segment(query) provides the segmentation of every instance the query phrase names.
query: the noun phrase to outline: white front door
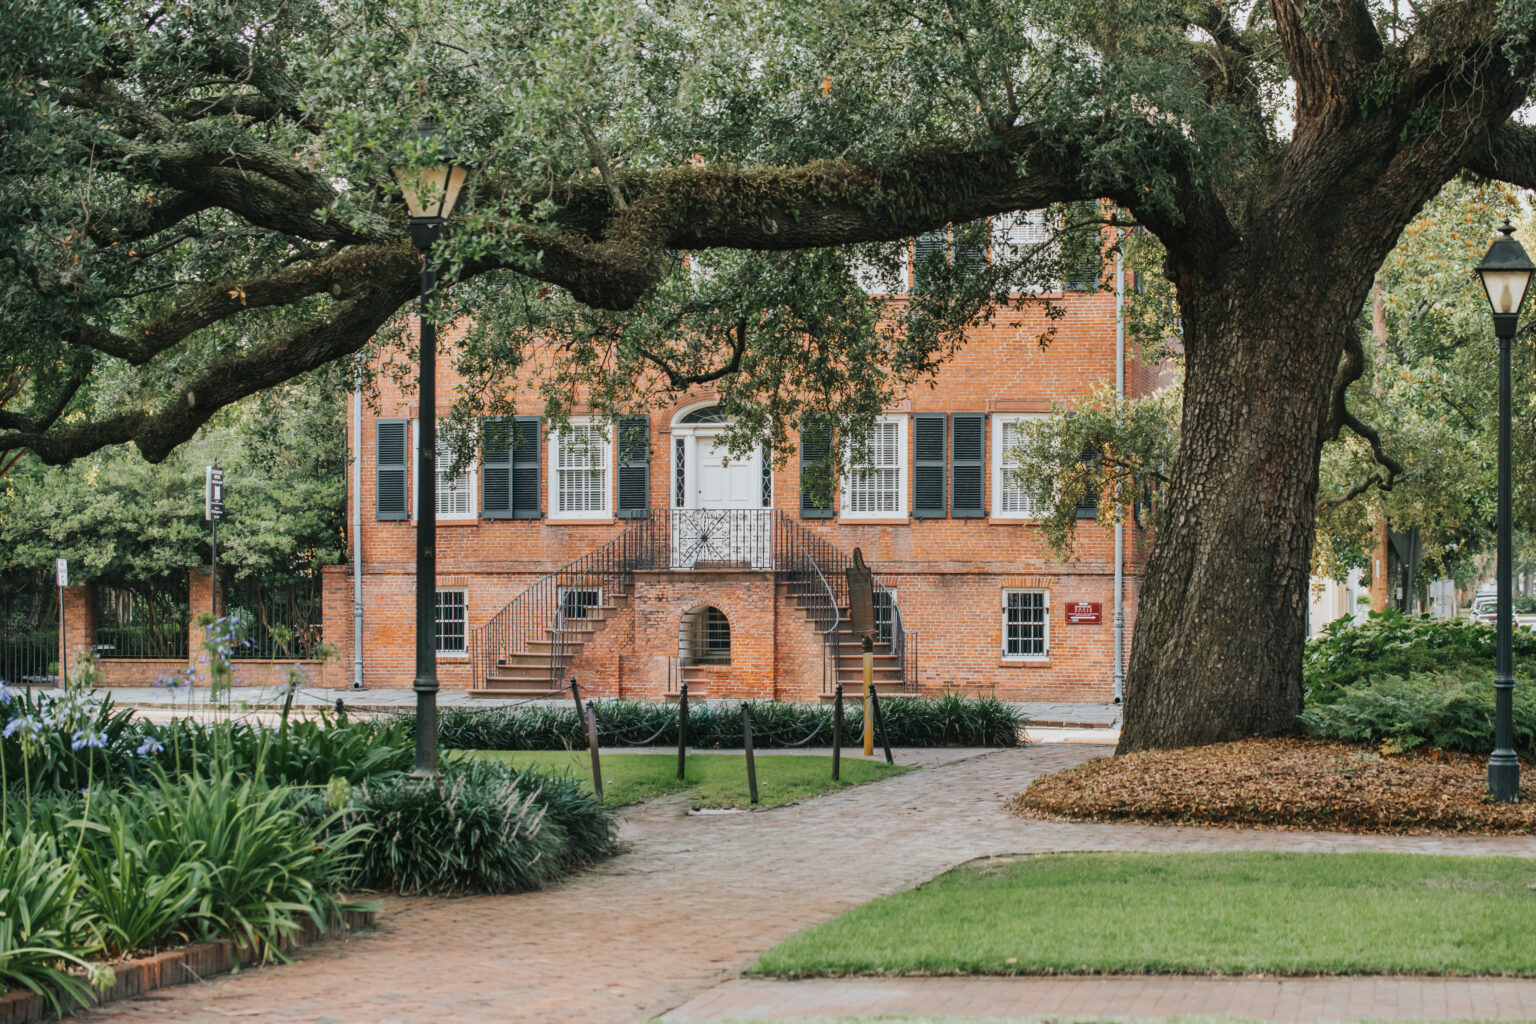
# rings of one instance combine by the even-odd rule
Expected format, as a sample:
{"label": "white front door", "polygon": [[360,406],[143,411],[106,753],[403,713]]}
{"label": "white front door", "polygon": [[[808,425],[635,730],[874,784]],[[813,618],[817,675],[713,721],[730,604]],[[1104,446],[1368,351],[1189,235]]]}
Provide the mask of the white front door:
{"label": "white front door", "polygon": [[733,456],[719,438],[700,436],[698,440],[697,507],[707,509],[738,509],[762,507],[762,479],[759,453],[754,452],[741,456]]}
{"label": "white front door", "polygon": [[771,537],[771,510],[763,508],[762,454],[756,451],[740,457],[733,456],[715,434],[702,432],[694,436],[695,452],[691,507],[673,511],[673,564],[676,569],[705,565],[729,565],[765,568],[772,565]]}

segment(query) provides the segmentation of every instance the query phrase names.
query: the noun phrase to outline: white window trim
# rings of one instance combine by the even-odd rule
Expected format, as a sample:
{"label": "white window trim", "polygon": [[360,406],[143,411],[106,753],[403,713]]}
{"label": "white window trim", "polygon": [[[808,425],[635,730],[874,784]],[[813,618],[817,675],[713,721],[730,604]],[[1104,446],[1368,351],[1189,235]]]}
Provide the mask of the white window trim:
{"label": "white window trim", "polygon": [[[908,491],[910,433],[907,423],[908,418],[905,414],[885,415],[876,418],[876,423],[896,423],[898,442],[897,447],[898,460],[896,468],[897,488],[897,508],[893,511],[851,511],[850,488],[853,474],[859,467],[849,464],[841,476],[840,487],[839,518],[858,519],[905,519],[909,518]],[[851,453],[845,452],[845,457],[851,457]]]}
{"label": "white window trim", "polygon": [[[469,499],[467,513],[444,513],[439,511],[436,516],[437,522],[477,520],[479,514],[478,501],[478,460],[472,460],[467,467]],[[420,420],[412,420],[411,445],[407,460],[408,472],[413,479],[419,478],[418,469],[420,441]],[[423,500],[419,486],[413,492],[411,515],[413,522],[419,518],[419,509]],[[444,464],[440,452],[436,463],[439,473]],[[437,482],[433,480],[433,501],[436,508]],[[437,439],[440,449],[443,442],[440,433]]]}
{"label": "white window trim", "polygon": [[1040,520],[1042,511],[1035,499],[1030,498],[1030,510],[1025,512],[1003,510],[1004,460],[1003,433],[1005,424],[1043,420],[1051,414],[1044,413],[992,414],[990,471],[991,483],[991,517],[1000,520],[1027,521]]}
{"label": "white window trim", "polygon": [[[1049,589],[1041,588],[1006,588],[1001,591],[1000,604],[1000,623],[1001,627],[1000,644],[1002,660],[1008,662],[1041,662],[1050,660],[1051,628],[1051,602]],[[1007,647],[1008,637],[1008,596],[1015,593],[1038,593],[1044,595],[1043,620],[1043,652],[1039,654],[1010,654]]]}
{"label": "white window trim", "polygon": [[[435,593],[458,593],[464,596],[464,646],[462,650],[447,651],[436,648],[438,643],[435,616],[434,619],[434,633],[433,640],[436,657],[443,660],[464,660],[468,658],[468,641],[470,632],[467,588],[461,587],[437,587]],[[434,596],[434,617],[436,610],[436,600]]]}
{"label": "white window trim", "polygon": [[[548,518],[552,520],[584,520],[611,519],[614,514],[614,430],[608,430],[604,444],[607,450],[602,488],[604,507],[598,510],[562,511],[560,507],[559,472],[559,447],[563,431],[552,429],[548,433],[547,461],[549,478],[549,505]],[[596,425],[597,420],[592,417],[571,417],[568,424],[572,427]]]}

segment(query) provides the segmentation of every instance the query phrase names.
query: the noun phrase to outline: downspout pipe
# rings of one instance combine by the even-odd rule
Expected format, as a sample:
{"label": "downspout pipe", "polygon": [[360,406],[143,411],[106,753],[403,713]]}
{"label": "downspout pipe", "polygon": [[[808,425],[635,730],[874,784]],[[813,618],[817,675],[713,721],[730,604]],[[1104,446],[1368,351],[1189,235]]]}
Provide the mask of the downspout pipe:
{"label": "downspout pipe", "polygon": [[[1122,703],[1124,698],[1124,639],[1123,572],[1125,527],[1123,520],[1116,523],[1114,529],[1113,636],[1113,699],[1116,704]],[[1116,349],[1115,363],[1117,400],[1123,400],[1125,393],[1125,322],[1124,318],[1125,272],[1122,253],[1117,252],[1115,271],[1115,327]]]}
{"label": "downspout pipe", "polygon": [[352,436],[354,440],[353,461],[353,491],[351,507],[353,622],[353,645],[352,660],[353,674],[352,689],[363,689],[363,654],[362,535],[361,531],[362,521],[362,371],[360,363],[356,371],[353,410]]}

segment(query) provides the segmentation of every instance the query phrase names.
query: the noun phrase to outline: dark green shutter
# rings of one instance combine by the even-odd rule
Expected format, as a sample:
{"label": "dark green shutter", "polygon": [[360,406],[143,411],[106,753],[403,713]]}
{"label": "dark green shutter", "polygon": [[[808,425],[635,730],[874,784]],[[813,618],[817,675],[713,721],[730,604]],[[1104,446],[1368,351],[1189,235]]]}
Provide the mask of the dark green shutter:
{"label": "dark green shutter", "polygon": [[409,419],[382,419],[377,422],[376,457],[377,518],[381,520],[403,520],[409,518],[408,491]]}
{"label": "dark green shutter", "polygon": [[1072,204],[1067,213],[1068,225],[1077,225],[1065,232],[1061,242],[1062,265],[1065,278],[1064,289],[1070,291],[1094,291],[1098,289],[1102,264],[1101,229],[1097,221],[1101,214],[1098,203],[1093,201],[1085,201]]}
{"label": "dark green shutter", "polygon": [[835,514],[830,500],[825,504],[818,504],[813,497],[807,476],[818,475],[823,486],[829,485],[824,467],[829,466],[831,453],[831,432],[825,420],[809,417],[802,422],[800,434],[800,513],[802,518],[830,518]]}
{"label": "dark green shutter", "polygon": [[972,277],[986,271],[986,247],[989,235],[988,222],[981,222],[955,226],[953,230],[953,267],[956,278]]}
{"label": "dark green shutter", "polygon": [[[1077,506],[1075,514],[1078,519],[1096,519],[1099,501],[1099,495],[1096,489],[1091,489],[1081,503]],[[1100,456],[1090,450],[1080,457],[1079,463],[1090,471],[1096,471]]]}
{"label": "dark green shutter", "polygon": [[515,417],[510,456],[511,502],[512,517],[533,519],[541,517],[541,418],[536,416]]}
{"label": "dark green shutter", "polygon": [[505,418],[485,418],[481,422],[481,517],[486,518],[509,518],[512,514],[512,475],[511,454],[513,434],[513,421]]}
{"label": "dark green shutter", "polygon": [[913,278],[913,291],[924,291],[947,275],[946,257],[947,233],[943,228],[916,236],[914,243]]}
{"label": "dark green shutter", "polygon": [[647,518],[649,514],[649,477],[650,455],[648,428],[650,420],[645,416],[625,416],[618,421],[618,487],[617,518]]}
{"label": "dark green shutter", "polygon": [[956,518],[972,518],[985,516],[985,414],[954,413],[951,418],[951,515]]}
{"label": "dark green shutter", "polygon": [[913,517],[918,518],[941,518],[945,516],[947,491],[946,482],[947,416],[942,413],[923,413],[914,415],[914,458]]}

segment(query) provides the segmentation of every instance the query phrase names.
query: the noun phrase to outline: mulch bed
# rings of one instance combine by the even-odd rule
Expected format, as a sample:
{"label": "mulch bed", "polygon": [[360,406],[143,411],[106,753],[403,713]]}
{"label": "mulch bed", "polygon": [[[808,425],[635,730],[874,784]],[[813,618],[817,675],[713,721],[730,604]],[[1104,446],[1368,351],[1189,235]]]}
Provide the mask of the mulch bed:
{"label": "mulch bed", "polygon": [[1536,801],[1529,778],[1522,790],[1528,799],[1512,805],[1493,802],[1487,795],[1487,757],[1434,751],[1384,756],[1372,748],[1338,742],[1300,739],[1254,739],[1179,750],[1142,752],[1114,758],[1095,758],[1073,768],[1037,779],[1007,806],[1020,815],[1050,819],[1286,828],[1355,832],[1508,834],[1536,834]]}

